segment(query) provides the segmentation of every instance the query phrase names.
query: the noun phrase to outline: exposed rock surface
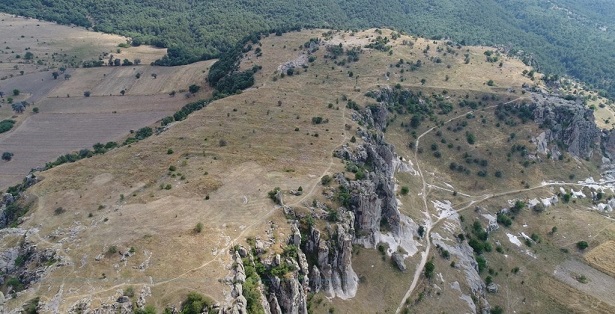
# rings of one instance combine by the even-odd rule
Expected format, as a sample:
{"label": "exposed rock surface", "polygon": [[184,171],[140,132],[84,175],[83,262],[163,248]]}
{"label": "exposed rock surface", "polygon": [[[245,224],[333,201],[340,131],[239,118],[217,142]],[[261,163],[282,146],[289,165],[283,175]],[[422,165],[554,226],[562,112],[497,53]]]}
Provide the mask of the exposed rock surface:
{"label": "exposed rock surface", "polygon": [[328,297],[338,297],[344,299],[355,297],[358,285],[358,276],[354,271],[351,263],[352,251],[352,245],[354,237],[354,214],[340,209],[340,221],[327,229],[329,241],[323,239],[319,230],[312,228],[308,238],[303,248],[308,256],[317,262],[312,267],[312,274],[310,278],[312,292],[324,291]]}
{"label": "exposed rock surface", "polygon": [[392,259],[395,264],[398,268],[400,270],[405,272],[407,269],[407,265],[406,267],[405,262],[402,254],[396,252],[392,254]]}
{"label": "exposed rock surface", "polygon": [[399,234],[400,216],[394,190],[395,186],[394,177],[396,157],[393,146],[385,142],[382,133],[378,131],[386,127],[387,119],[387,109],[381,105],[368,107],[353,117],[365,125],[377,127],[376,133],[361,129],[357,132],[365,142],[352,152],[346,145],[335,152],[336,156],[340,158],[371,169],[366,175],[366,179],[349,181],[342,177],[338,177],[340,184],[351,193],[348,207],[355,215],[355,226],[357,230],[357,238],[356,242],[361,243],[367,247],[375,247],[378,234],[383,226],[388,229],[394,234]]}
{"label": "exposed rock surface", "polygon": [[549,143],[561,146],[573,155],[583,158],[587,158],[592,156],[594,149],[600,143],[600,131],[596,125],[592,110],[585,107],[582,102],[573,100],[566,100],[555,96],[551,96],[541,93],[533,93],[532,98],[533,102],[532,106],[534,114],[534,121],[539,125],[545,129],[545,138]]}
{"label": "exposed rock surface", "polygon": [[18,228],[12,228],[10,229],[4,229],[0,231],[1,238],[10,237],[20,237],[21,239],[18,246],[6,248],[0,252],[0,285],[4,284],[7,279],[12,278],[17,279],[19,283],[19,287],[10,287],[9,291],[15,291],[27,288],[32,284],[37,282],[50,270],[54,267],[66,265],[56,250],[48,248],[44,249],[38,247],[29,237],[38,231],[34,229],[28,231]]}

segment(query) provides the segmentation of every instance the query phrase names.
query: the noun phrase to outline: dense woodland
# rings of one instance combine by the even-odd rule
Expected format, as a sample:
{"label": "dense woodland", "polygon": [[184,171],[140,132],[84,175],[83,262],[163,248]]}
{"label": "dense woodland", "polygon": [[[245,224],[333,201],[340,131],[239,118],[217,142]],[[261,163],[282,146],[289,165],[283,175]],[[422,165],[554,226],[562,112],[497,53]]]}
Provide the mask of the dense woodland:
{"label": "dense woodland", "polygon": [[255,1],[243,0],[211,1],[183,0],[136,0],[114,1],[80,0],[0,0],[0,11],[82,26],[105,32],[122,34],[133,38],[133,45],[148,44],[171,48],[167,57],[157,62],[161,65],[177,65],[217,57],[223,52],[230,50],[243,37],[255,31],[275,31],[298,25],[320,27],[347,28],[390,27],[430,38],[450,38],[460,43],[473,44],[502,45],[513,52],[524,51],[528,62],[538,67],[544,72],[561,74],[566,73],[615,94],[615,53],[615,2],[607,0],[556,0],[546,1],[524,0],[511,1],[497,0],[418,0],[414,1],[402,0],[300,0],[294,1],[272,0]]}

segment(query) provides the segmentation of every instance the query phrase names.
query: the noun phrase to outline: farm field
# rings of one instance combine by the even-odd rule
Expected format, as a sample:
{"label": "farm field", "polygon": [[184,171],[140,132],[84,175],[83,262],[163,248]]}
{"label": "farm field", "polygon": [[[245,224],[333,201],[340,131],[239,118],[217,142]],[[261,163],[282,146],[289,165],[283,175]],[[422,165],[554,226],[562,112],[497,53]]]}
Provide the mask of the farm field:
{"label": "farm field", "polygon": [[[13,77],[21,75],[22,70],[24,74],[66,67],[75,67],[83,61],[96,60],[106,54],[113,54],[115,58],[134,60],[140,58],[143,64],[149,64],[166,54],[166,49],[159,49],[147,46],[124,48],[118,48],[119,44],[126,43],[128,38],[122,36],[92,32],[80,27],[72,27],[60,25],[54,23],[0,13],[0,37],[3,41],[0,51],[0,79],[4,80]],[[29,51],[31,55],[26,56]]]}
{"label": "farm field", "polygon": [[0,138],[0,146],[2,150],[14,153],[13,159],[9,162],[0,162],[0,188],[4,189],[9,186],[18,182],[33,168],[43,166],[46,162],[55,160],[58,156],[84,148],[90,148],[95,143],[102,142],[115,141],[127,135],[131,130],[154,123],[165,116],[171,115],[178,106],[173,103],[164,110],[154,106],[138,106],[138,110],[118,113],[104,112],[78,112],[44,113],[33,115],[27,119],[15,130],[5,135]]}
{"label": "farm field", "polygon": [[[174,67],[152,67],[149,63],[163,56],[167,51],[146,46],[118,48],[119,44],[127,42],[128,38],[88,31],[82,28],[63,26],[53,23],[13,16],[0,13],[0,37],[5,41],[0,49],[0,89],[4,94],[0,108],[0,120],[10,119],[16,122],[11,130],[0,135],[0,151],[14,153],[13,160],[0,162],[0,190],[19,182],[33,168],[39,167],[61,155],[92,146],[98,142],[118,141],[127,136],[129,132],[155,123],[162,118],[171,114],[193,99],[188,99],[185,92],[191,84],[204,85],[204,78],[209,67],[215,61],[205,61],[190,65]],[[121,59],[141,59],[141,65],[125,66],[107,66],[92,68],[74,68],[82,62],[112,56]],[[28,104],[23,113],[16,113],[10,104],[24,101]],[[210,91],[205,88],[195,97],[206,97]],[[91,97],[83,97],[86,91],[91,92]],[[176,96],[168,95],[173,91],[177,92]],[[35,107],[39,113],[33,113]]]}

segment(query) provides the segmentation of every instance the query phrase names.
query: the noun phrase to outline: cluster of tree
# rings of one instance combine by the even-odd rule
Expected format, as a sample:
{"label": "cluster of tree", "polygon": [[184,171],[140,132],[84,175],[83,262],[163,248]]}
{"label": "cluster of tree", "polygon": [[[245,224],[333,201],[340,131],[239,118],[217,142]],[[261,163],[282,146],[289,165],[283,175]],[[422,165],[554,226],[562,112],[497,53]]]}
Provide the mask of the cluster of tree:
{"label": "cluster of tree", "polygon": [[[508,1],[487,0],[483,1],[421,0],[411,2],[392,0],[375,1],[361,0],[299,0],[291,3],[280,0],[252,1],[231,0],[227,1],[151,0],[102,1],[90,0],[0,0],[0,11],[93,28],[99,31],[122,34],[133,38],[132,45],[148,44],[169,48],[168,55],[156,62],[160,65],[177,65],[216,57],[229,50],[244,36],[254,31],[271,31],[279,35],[290,25],[343,28],[391,27],[411,33],[435,39],[450,38],[462,44],[506,45],[512,54],[521,51],[528,64],[537,65],[545,72],[572,75],[615,94],[615,55],[609,52],[615,50],[615,33],[606,30],[615,28],[615,3],[607,1],[573,0],[554,0],[550,2],[538,2],[530,0]],[[564,9],[552,10],[553,5]],[[602,48],[588,50],[592,47]]]}

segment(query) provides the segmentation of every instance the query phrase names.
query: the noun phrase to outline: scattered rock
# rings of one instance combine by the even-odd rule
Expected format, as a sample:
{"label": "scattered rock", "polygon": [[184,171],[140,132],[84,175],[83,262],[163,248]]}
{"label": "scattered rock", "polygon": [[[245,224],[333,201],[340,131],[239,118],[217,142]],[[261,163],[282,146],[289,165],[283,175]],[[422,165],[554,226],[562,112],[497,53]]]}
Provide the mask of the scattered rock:
{"label": "scattered rock", "polygon": [[407,269],[403,256],[403,255],[397,252],[396,252],[392,254],[392,259],[395,264],[398,268],[400,270],[404,273]]}

